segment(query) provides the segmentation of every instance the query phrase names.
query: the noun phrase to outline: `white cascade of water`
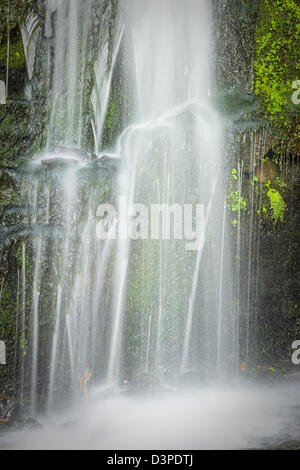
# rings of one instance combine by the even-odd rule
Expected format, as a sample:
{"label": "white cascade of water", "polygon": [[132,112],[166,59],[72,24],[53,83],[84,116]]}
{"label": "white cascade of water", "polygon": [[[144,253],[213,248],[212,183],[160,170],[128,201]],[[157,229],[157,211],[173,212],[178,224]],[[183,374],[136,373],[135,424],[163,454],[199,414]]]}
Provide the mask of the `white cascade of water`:
{"label": "white cascade of water", "polygon": [[[123,379],[122,363],[132,340],[128,333],[131,314],[141,326],[131,332],[142,339],[135,355],[128,360],[133,362],[127,374],[135,374],[137,364],[148,363],[153,374],[178,374],[201,368],[208,373],[217,369],[218,357],[226,355],[225,363],[232,362],[237,352],[232,348],[235,320],[231,307],[231,277],[227,246],[224,241],[225,224],[223,217],[224,196],[222,185],[222,163],[220,129],[218,118],[211,107],[209,99],[211,83],[211,14],[209,1],[159,1],[150,2],[143,1],[127,1],[124,5],[125,30],[124,34],[125,56],[124,74],[133,76],[134,124],[124,131],[116,147],[122,162],[119,178],[118,195],[127,197],[128,204],[142,202],[148,206],[154,203],[174,204],[199,203],[205,206],[204,228],[205,240],[198,252],[188,252],[181,241],[159,241],[157,246],[125,240],[118,241],[114,282],[114,300],[108,373],[109,383],[117,383]],[[136,276],[136,262],[142,257],[149,257],[153,259]],[[141,300],[142,295],[151,301],[151,308]],[[133,301],[132,292],[140,289]],[[152,338],[148,335],[150,318]],[[227,305],[223,310],[220,303]],[[145,360],[139,361],[144,354]],[[222,284],[226,278],[226,287]]]}
{"label": "white cascade of water", "polygon": [[31,86],[30,81],[32,80],[36,51],[37,42],[39,37],[40,32],[40,28],[39,19],[34,13],[30,13],[25,20],[21,23],[21,31],[26,61],[29,83],[26,88],[26,95],[29,100],[32,98],[31,93]]}
{"label": "white cascade of water", "polygon": [[[92,371],[94,382],[117,388],[124,383],[141,384],[146,376],[152,383],[178,379],[182,375],[195,375],[202,379],[236,363],[236,321],[231,302],[231,276],[226,235],[226,211],[224,205],[221,121],[210,103],[212,42],[211,29],[211,5],[209,0],[152,0],[127,0],[112,9],[114,3],[98,1],[101,19],[97,24],[99,52],[93,64],[88,54],[91,46],[93,1],[66,0],[49,4],[48,34],[53,24],[54,56],[48,134],[47,151],[31,162],[27,186],[32,208],[31,221],[34,231],[35,266],[33,272],[30,350],[31,409],[36,409],[42,383],[46,384],[47,407],[50,412],[80,392],[80,380],[88,370]],[[169,214],[171,239],[153,232],[149,224],[148,238],[128,239],[126,219],[117,224],[118,239],[99,241],[96,236],[97,208],[100,203],[114,203],[129,206],[133,203],[144,204],[152,218],[152,204],[172,208]],[[118,73],[119,82],[130,88],[130,115],[113,148],[106,152],[102,149],[105,120],[112,95],[113,74]],[[95,156],[78,149],[85,139],[86,99],[87,68],[94,66],[94,82],[90,89]],[[205,208],[198,215],[204,239],[198,242],[196,250],[187,249],[187,236],[195,229],[197,204]],[[172,218],[188,222],[183,210],[186,204],[193,205],[193,216],[178,239],[172,236]],[[104,161],[120,166],[116,174]],[[44,329],[50,317],[52,328]]]}
{"label": "white cascade of water", "polygon": [[[94,68],[95,78],[94,87],[92,92],[91,99],[94,114],[94,118],[92,121],[93,132],[95,145],[95,154],[99,152],[108,103],[110,92],[112,78],[124,31],[124,25],[118,20],[115,25],[114,38],[114,44],[111,47],[107,39],[111,22],[111,9],[107,8],[102,19],[102,28],[105,29],[105,34],[101,34],[100,37],[104,42],[100,46],[101,53],[96,62]],[[110,61],[110,46],[112,49],[112,56]]]}
{"label": "white cascade of water", "polygon": [[[48,146],[54,143],[63,143],[73,145],[79,145],[81,139],[82,125],[82,104],[85,75],[86,56],[88,52],[87,36],[89,35],[91,26],[91,16],[92,0],[86,0],[84,3],[79,0],[67,0],[49,4],[49,13],[56,12],[55,30],[54,63],[54,70],[52,80],[52,96],[50,112],[50,119],[48,131]],[[47,29],[48,34],[50,34],[50,22]]]}

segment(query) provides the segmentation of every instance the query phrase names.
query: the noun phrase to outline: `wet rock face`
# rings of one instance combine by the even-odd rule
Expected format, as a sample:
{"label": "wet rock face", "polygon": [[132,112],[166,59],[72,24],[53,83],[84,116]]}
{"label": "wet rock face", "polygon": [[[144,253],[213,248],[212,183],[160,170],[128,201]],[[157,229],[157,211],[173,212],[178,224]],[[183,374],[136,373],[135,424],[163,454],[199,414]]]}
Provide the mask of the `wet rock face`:
{"label": "wet rock face", "polygon": [[270,160],[266,160],[268,161],[264,162],[259,166],[255,169],[255,175],[259,182],[266,183],[270,181],[276,180],[274,179],[279,176],[279,173],[278,166]]}
{"label": "wet rock face", "polygon": [[250,2],[246,0],[240,0],[237,2],[234,0],[213,1],[213,7],[215,19],[216,42],[217,56],[217,69],[216,69],[218,85],[222,88],[235,88],[243,90],[253,91],[252,78],[252,66],[253,58],[255,53],[254,46],[255,21],[257,8],[257,1],[253,0]]}
{"label": "wet rock face", "polygon": [[23,419],[23,409],[20,403],[17,403],[9,399],[9,397],[5,395],[1,394],[0,395],[0,422],[5,424],[8,426],[12,426]]}

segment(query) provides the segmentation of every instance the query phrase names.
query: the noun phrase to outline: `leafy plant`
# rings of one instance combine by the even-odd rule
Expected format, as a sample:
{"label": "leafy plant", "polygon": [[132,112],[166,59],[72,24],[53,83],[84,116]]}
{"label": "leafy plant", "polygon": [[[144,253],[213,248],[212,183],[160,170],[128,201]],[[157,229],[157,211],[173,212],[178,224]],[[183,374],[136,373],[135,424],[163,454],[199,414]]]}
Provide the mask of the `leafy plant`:
{"label": "leafy plant", "polygon": [[[240,210],[245,210],[247,205],[245,199],[240,195],[240,191],[236,189],[236,184],[238,180],[237,171],[236,169],[232,169],[231,174],[231,179],[230,188],[231,190],[228,196],[228,206],[233,212],[237,212]],[[232,223],[232,225],[236,226],[237,225],[237,221],[235,219]]]}
{"label": "leafy plant", "polygon": [[240,210],[245,210],[247,205],[245,199],[241,196],[239,195],[239,191],[232,191],[229,195],[230,207],[233,212],[236,212]]}
{"label": "leafy plant", "polygon": [[287,207],[285,203],[281,194],[275,189],[270,187],[270,182],[269,180],[267,184],[266,182],[267,194],[270,203],[272,214],[272,218],[275,223],[279,220],[281,222],[283,222],[285,212]]}

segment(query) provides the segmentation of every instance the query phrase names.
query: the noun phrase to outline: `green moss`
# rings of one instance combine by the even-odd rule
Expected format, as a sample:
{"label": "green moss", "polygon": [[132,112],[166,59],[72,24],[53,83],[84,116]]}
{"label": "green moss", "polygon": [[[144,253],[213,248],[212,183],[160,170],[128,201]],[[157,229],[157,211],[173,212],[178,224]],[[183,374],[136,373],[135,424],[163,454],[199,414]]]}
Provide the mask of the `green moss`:
{"label": "green moss", "polygon": [[14,323],[16,311],[15,297],[7,287],[3,287],[0,305],[1,305],[0,316],[0,337],[6,341],[11,340],[14,336]]}
{"label": "green moss", "polygon": [[300,140],[299,109],[292,103],[292,95],[294,91],[292,85],[294,81],[300,79],[300,50],[299,46],[300,36],[300,7],[298,2],[293,0],[259,0],[258,23],[256,31],[256,60],[254,66],[256,77],[255,90],[260,99],[262,110],[266,118],[276,126],[280,126],[288,138]]}
{"label": "green moss", "polygon": [[[18,26],[11,34],[10,42],[9,57],[9,67],[14,68],[23,67],[25,64],[25,57],[22,38]],[[6,66],[7,60],[7,41],[6,36],[2,41],[0,45],[0,66]]]}

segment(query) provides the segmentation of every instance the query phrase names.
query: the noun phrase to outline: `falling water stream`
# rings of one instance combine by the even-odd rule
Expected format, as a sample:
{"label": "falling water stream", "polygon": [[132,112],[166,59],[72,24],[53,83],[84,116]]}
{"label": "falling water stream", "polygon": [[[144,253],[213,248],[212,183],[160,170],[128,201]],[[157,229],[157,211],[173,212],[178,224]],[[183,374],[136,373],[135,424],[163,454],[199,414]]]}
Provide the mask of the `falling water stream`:
{"label": "falling water stream", "polygon": [[[87,67],[92,37],[92,11],[95,6],[92,0],[49,1],[44,35],[53,40],[53,67],[49,66],[50,49],[45,66],[51,82],[47,148],[29,163],[23,187],[24,195],[32,207],[30,222],[34,230],[30,335],[28,339],[28,357],[23,357],[18,370],[22,395],[25,391],[25,364],[30,375],[29,397],[31,413],[36,414],[42,405],[54,421],[61,409],[67,410],[80,400],[80,379],[88,368],[92,371],[92,405],[85,413],[65,411],[65,419],[81,420],[83,432],[63,433],[60,445],[49,427],[38,447],[47,447],[45,439],[52,439],[50,446],[69,447],[71,441],[80,447],[169,447],[242,447],[257,444],[256,437],[280,430],[281,418],[274,417],[262,391],[244,389],[239,393],[219,384],[229,380],[236,384],[240,355],[237,307],[233,300],[234,281],[232,272],[224,182],[222,120],[212,105],[210,97],[213,86],[211,4],[210,0],[124,0],[113,7],[111,2],[98,2],[101,19],[96,25],[99,42],[92,73]],[[187,249],[187,240],[164,237],[128,239],[124,234],[125,221],[116,224],[118,239],[99,240],[96,235],[97,207],[101,204],[121,205],[143,204],[151,214],[151,205],[163,204],[172,208],[170,219],[176,218],[186,203],[204,207],[201,219],[203,238],[196,249]],[[121,84],[120,94],[130,92],[130,110],[113,146],[105,148],[104,129],[110,107],[113,78],[117,73]],[[25,343],[24,321],[26,270],[24,243],[22,269],[19,275],[19,313],[22,337]],[[143,429],[153,430],[157,418],[164,414],[167,423],[155,439],[146,442],[148,434],[138,431],[143,414]],[[190,416],[189,426],[176,434],[174,419],[170,418],[175,408],[180,422],[186,414]],[[93,155],[82,148],[87,124],[92,127]],[[222,426],[219,434],[212,433],[219,421],[232,419],[232,440]],[[144,401],[131,402],[126,393],[136,391],[155,394]],[[91,122],[86,122],[86,85],[91,78],[90,108],[93,114]],[[259,409],[266,412],[266,421],[256,436],[255,430],[260,424]],[[181,383],[188,388],[179,396],[176,390]],[[30,73],[35,53],[28,51]],[[28,18],[28,29],[36,27],[34,18]],[[243,425],[251,415],[250,431]],[[212,381],[215,385],[210,394],[206,388]],[[51,328],[45,329],[46,319],[51,318]],[[199,391],[190,391],[195,384],[203,388]],[[133,430],[126,438],[129,421]],[[225,432],[229,442],[220,443]],[[238,169],[240,188],[242,170]],[[205,417],[207,429],[201,424]],[[154,392],[163,394],[159,399]]]}
{"label": "falling water stream", "polygon": [[[81,149],[86,56],[90,40],[92,2],[77,1],[50,4],[47,19],[56,12],[53,73],[47,150],[31,161],[24,190],[32,207],[31,223],[35,227],[31,339],[31,405],[35,412],[40,386],[38,382],[40,353],[43,346],[39,341],[45,293],[43,286],[46,270],[50,271],[51,285],[47,303],[54,327],[49,346],[49,372],[46,389],[47,410],[63,405],[65,396],[77,394],[79,381],[87,367],[93,369],[93,382],[114,388],[126,383],[147,380],[164,383],[184,375],[194,374],[209,379],[222,371],[234,376],[238,355],[234,315],[231,305],[231,270],[225,237],[226,221],[223,211],[224,201],[220,119],[210,103],[212,81],[211,56],[212,43],[210,2],[190,0],[185,6],[181,1],[145,2],[131,0],[122,4],[114,14],[114,27],[110,57],[107,23],[113,12],[106,6],[99,28],[99,54],[94,67],[94,83],[91,99],[94,116],[92,121],[95,149],[93,157]],[[150,231],[153,240],[142,238],[134,240],[126,238],[127,221],[119,221],[117,240],[99,241],[96,236],[96,210],[99,203],[132,204],[144,204],[152,217],[152,205],[170,206],[171,240]],[[120,54],[118,73],[131,83],[131,116],[112,149],[101,149],[102,136],[115,66]],[[203,240],[191,248],[184,237],[188,228],[176,240],[172,235],[172,217],[184,217],[183,207],[192,204],[194,226],[197,205],[202,205]],[[103,184],[108,184],[104,165],[111,160],[120,161],[114,182],[114,197],[103,201]],[[57,236],[52,238],[48,232],[55,228]],[[47,36],[52,31],[47,23]]]}

